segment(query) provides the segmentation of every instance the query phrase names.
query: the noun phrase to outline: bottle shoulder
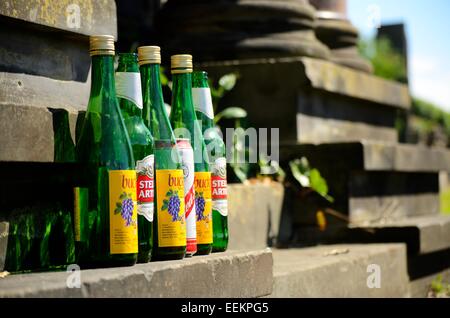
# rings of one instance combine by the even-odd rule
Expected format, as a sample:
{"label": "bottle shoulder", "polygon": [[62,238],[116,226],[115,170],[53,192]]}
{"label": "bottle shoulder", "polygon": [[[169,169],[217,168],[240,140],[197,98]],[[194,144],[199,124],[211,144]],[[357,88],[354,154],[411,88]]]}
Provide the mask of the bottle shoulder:
{"label": "bottle shoulder", "polygon": [[[76,146],[76,151],[77,161],[81,163],[86,163],[93,164],[117,170],[122,170],[133,169],[133,162],[134,160],[129,141],[124,125],[119,116],[117,116],[117,120],[106,115],[101,116],[97,113],[88,113],[85,118],[82,130]],[[108,122],[105,126],[104,122]]]}

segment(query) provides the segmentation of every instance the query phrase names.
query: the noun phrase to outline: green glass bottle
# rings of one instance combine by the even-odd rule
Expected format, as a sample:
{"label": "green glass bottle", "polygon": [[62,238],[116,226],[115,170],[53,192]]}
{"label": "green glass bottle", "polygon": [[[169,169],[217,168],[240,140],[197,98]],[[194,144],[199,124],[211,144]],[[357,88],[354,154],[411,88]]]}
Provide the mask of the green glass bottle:
{"label": "green glass bottle", "polygon": [[213,252],[222,252],[226,250],[228,245],[228,217],[227,194],[226,159],[226,147],[219,130],[214,124],[214,113],[210,89],[208,83],[208,76],[206,72],[201,71],[192,73],[192,93],[194,106],[198,120],[201,120],[202,130],[210,161],[209,162],[212,174],[212,204],[213,226]]}
{"label": "green glass bottle", "polygon": [[161,61],[160,48],[156,46],[144,46],[138,48],[138,56],[140,68],[143,97],[143,114],[144,122],[150,130],[155,140],[155,208],[153,230],[153,253],[152,260],[165,260],[182,259],[186,252],[186,231],[184,211],[184,201],[183,172],[174,134],[165,109],[160,78],[160,67]]}
{"label": "green glass bottle", "polygon": [[137,262],[138,244],[136,195],[136,179],[135,164],[129,137],[119,108],[115,90],[114,67],[114,36],[103,35],[90,37],[90,53],[92,57],[91,93],[85,118],[76,147],[76,158],[82,167],[80,172],[81,178],[79,187],[75,189],[75,234],[80,265],[97,267],[133,265]]}
{"label": "green glass bottle", "polygon": [[196,255],[205,255],[211,253],[213,240],[213,230],[211,188],[211,175],[206,148],[201,129],[197,120],[192,99],[192,55],[182,54],[180,55],[175,55],[171,57],[171,72],[173,75],[173,87],[172,106],[170,118],[173,129],[177,138],[189,138],[194,152],[194,165],[195,175],[194,179],[195,197],[196,225],[197,235],[197,251]]}
{"label": "green glass bottle", "polygon": [[120,53],[118,56],[118,66],[115,77],[116,89],[116,93],[130,140],[136,165],[137,179],[137,202],[138,224],[138,240],[139,244],[138,263],[150,262],[153,242],[153,217],[154,211],[153,207],[154,193],[154,147],[153,138],[149,130],[143,121],[142,114],[143,103],[142,99],[141,80],[139,70],[137,53]]}

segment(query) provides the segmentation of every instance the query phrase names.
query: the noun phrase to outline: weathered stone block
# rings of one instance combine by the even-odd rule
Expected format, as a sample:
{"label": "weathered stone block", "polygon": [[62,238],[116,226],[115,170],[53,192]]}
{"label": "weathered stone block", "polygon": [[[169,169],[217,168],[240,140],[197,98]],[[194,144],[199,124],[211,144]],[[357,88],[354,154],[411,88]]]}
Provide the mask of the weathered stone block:
{"label": "weathered stone block", "polygon": [[72,162],[74,159],[74,148],[76,137],[75,135],[78,116],[76,112],[69,112],[63,109],[56,109],[10,105],[0,105],[0,119],[3,123],[0,127],[0,142],[2,146],[0,150],[0,161],[7,162]]}
{"label": "weathered stone block", "polygon": [[388,220],[398,220],[407,217],[411,217],[423,215],[437,215],[440,213],[439,194],[437,193],[430,194],[426,193],[420,194],[372,197],[351,197],[349,200],[350,223],[354,224],[367,225],[371,223],[382,222]]}
{"label": "weathered stone block", "polygon": [[0,72],[0,105],[9,105],[31,107],[61,109],[65,109],[70,112],[74,113],[81,110],[86,110],[90,91],[90,77],[84,82],[57,80],[41,76],[36,76],[24,74],[10,73]]}
{"label": "weathered stone block", "polygon": [[[408,110],[411,102],[408,90],[406,86],[320,60],[306,58],[285,58],[231,61],[201,64],[197,67],[207,70],[211,77],[216,79],[220,76],[232,72],[239,73],[239,79],[234,90],[226,95],[221,102],[222,106],[237,105],[244,107],[248,112],[248,121],[252,126],[262,128],[279,128],[281,143],[286,144],[365,140],[388,141],[397,142],[395,123],[398,110]],[[271,116],[266,116],[270,112]]]}
{"label": "weathered stone block", "polygon": [[360,172],[356,171],[350,173],[349,179],[348,208],[350,222],[356,224],[367,224],[372,222],[377,223],[391,220],[392,221],[408,217],[424,215],[435,215],[440,213],[439,186],[438,173],[406,173],[377,171],[373,172]]}
{"label": "weathered stone block", "polygon": [[84,0],[75,2],[71,1],[53,1],[34,0],[30,1],[2,1],[0,5],[0,40],[3,44],[0,50],[0,72],[21,73],[42,76],[67,81],[86,82],[89,71],[90,59],[88,51],[89,44],[88,36],[98,34],[109,34],[117,37],[116,10],[115,2],[111,0],[103,1]]}
{"label": "weathered stone block", "polygon": [[0,15],[56,29],[63,30],[86,35],[107,34],[113,35],[117,38],[116,13],[116,9],[115,2],[111,0],[102,1],[88,0],[80,0],[75,3],[69,0],[57,1],[33,0],[5,0],[0,3]]}
{"label": "weathered stone block", "polygon": [[54,145],[52,115],[47,109],[40,109],[29,107],[18,107],[11,105],[4,105],[0,107],[0,119],[2,123],[0,127],[0,142],[2,146],[0,152],[0,161],[22,161],[45,162],[52,162],[54,157]]}
{"label": "weathered stone block", "polygon": [[0,222],[0,271],[1,273],[4,269],[6,259],[6,255],[8,243],[9,223],[7,222]]}
{"label": "weathered stone block", "polygon": [[229,214],[228,218],[229,228],[229,249],[234,250],[255,249],[267,247],[269,243],[274,241],[278,236],[284,190],[281,184],[275,184],[270,186],[264,185],[242,185],[234,184],[228,186],[228,202]]}
{"label": "weathered stone block", "polygon": [[311,82],[311,87],[323,90],[327,92],[334,93],[362,100],[370,101],[382,105],[404,109],[409,109],[411,105],[411,98],[407,86],[398,82],[390,81],[365,73],[356,71],[348,68],[339,66],[333,63],[309,58],[302,58],[308,78]]}
{"label": "weathered stone block", "polygon": [[54,297],[58,298],[67,297],[115,297],[119,298],[132,297],[177,297],[181,298],[220,297],[232,297],[241,298],[266,296],[272,292],[273,281],[272,270],[273,263],[271,250],[266,250],[219,253],[207,256],[168,262],[156,262],[145,264],[141,264],[131,267],[103,269],[85,270],[80,271],[81,288],[68,288],[66,282],[71,273],[58,272],[17,275],[10,276],[0,280],[0,297]]}
{"label": "weathered stone block", "polygon": [[[315,145],[287,145],[281,147],[281,161],[284,166],[291,160],[305,156],[313,167],[317,168],[328,183],[329,193],[335,200],[332,204],[297,198],[291,200],[295,230],[295,242],[310,244],[316,242],[340,242],[345,234],[348,222],[353,225],[368,226],[372,223],[393,222],[410,217],[438,215],[440,211],[439,192],[439,171],[450,169],[447,158],[450,152],[446,150],[431,149],[412,146],[370,142],[361,142],[357,143],[342,143]],[[317,225],[316,213],[319,209],[327,212],[327,229],[322,233]],[[404,242],[405,237],[401,235],[396,241]],[[381,242],[391,242],[387,239]],[[337,217],[334,212],[340,213]],[[359,242],[356,238],[353,242]]]}
{"label": "weathered stone block", "polygon": [[195,1],[183,0],[185,1],[168,0],[159,14],[159,28],[163,44],[168,54],[173,54],[181,50],[187,53],[192,53],[198,60],[205,61],[246,58],[285,56],[312,56],[325,59],[329,54],[328,49],[316,39],[314,32],[315,12],[306,0],[280,0],[276,1],[256,0]]}
{"label": "weathered stone block", "polygon": [[[376,242],[405,242],[408,246],[408,252],[411,254],[424,254],[436,252],[450,248],[450,216],[432,215],[430,216],[425,216],[409,217],[398,220],[390,220],[365,226],[353,226],[355,230],[361,229],[365,232],[358,232],[361,241]],[[358,240],[358,235],[354,235],[355,239]]]}
{"label": "weathered stone block", "polygon": [[330,118],[321,118],[298,113],[297,118],[297,141],[301,143],[313,143],[318,144],[322,143],[359,141],[362,139],[382,140],[394,142],[398,140],[398,135],[395,129],[387,127],[377,127],[364,123],[358,123]]}
{"label": "weathered stone block", "polygon": [[[408,279],[406,257],[406,247],[402,244],[377,244],[375,245],[335,245],[301,249],[279,250],[273,250],[274,268],[274,285],[271,297],[319,297],[323,298],[332,297],[350,298],[355,297],[361,298],[382,297],[406,297],[408,293]],[[380,288],[369,288],[367,284],[369,274],[368,266],[372,264],[378,265],[381,272]]]}
{"label": "weathered stone block", "polygon": [[430,172],[437,173],[440,171],[450,171],[450,151],[443,149],[431,148],[420,146],[379,142],[364,141],[349,143],[338,143],[315,145],[283,145],[280,150],[280,156],[282,161],[286,161],[305,155],[314,166],[326,166],[330,159],[333,158],[333,168],[348,171],[353,170],[376,171],[415,172]]}
{"label": "weathered stone block", "polygon": [[435,282],[439,275],[442,277],[442,281],[445,287],[445,283],[450,283],[450,268],[441,272],[435,273],[431,275],[413,280],[409,283],[409,293],[410,297],[415,298],[423,298],[428,297],[431,289],[431,285],[434,280]]}
{"label": "weathered stone block", "polygon": [[[332,204],[317,200],[297,199],[293,201],[294,222],[299,225],[313,226],[317,224],[316,215],[317,210],[329,208],[339,212],[351,224],[365,225],[387,221],[391,221],[422,215],[436,215],[440,213],[439,190],[439,181],[437,173],[419,173],[387,171],[363,171],[359,170],[345,171],[339,164],[337,157],[328,157],[333,159],[334,166],[325,163],[318,165],[312,162],[312,166],[318,168],[328,185],[329,193],[335,200]],[[346,227],[346,223],[335,217],[329,216],[329,227],[336,223],[341,227]]]}
{"label": "weathered stone block", "polygon": [[3,146],[0,150],[0,161],[47,162],[71,162],[67,155],[74,146],[76,138],[75,134],[79,113],[86,109],[89,97],[90,86],[89,82],[84,83],[73,81],[62,81],[40,76],[0,72],[0,117],[4,124],[0,128],[0,141]]}

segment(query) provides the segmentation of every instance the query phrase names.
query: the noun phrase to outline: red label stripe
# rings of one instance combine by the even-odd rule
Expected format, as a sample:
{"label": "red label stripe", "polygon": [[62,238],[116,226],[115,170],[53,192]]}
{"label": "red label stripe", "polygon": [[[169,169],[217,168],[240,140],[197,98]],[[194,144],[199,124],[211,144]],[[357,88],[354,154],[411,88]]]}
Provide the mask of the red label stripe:
{"label": "red label stripe", "polygon": [[185,211],[186,211],[185,215],[186,219],[192,211],[194,206],[195,198],[194,188],[193,185],[185,197]]}

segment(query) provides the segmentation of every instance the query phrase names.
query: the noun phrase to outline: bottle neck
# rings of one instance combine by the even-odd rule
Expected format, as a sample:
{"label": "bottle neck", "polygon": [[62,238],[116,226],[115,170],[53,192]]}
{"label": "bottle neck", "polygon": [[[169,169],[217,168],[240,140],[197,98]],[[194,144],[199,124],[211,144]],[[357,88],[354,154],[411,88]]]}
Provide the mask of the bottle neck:
{"label": "bottle neck", "polygon": [[122,54],[119,54],[119,64],[115,75],[116,93],[124,119],[127,120],[132,117],[141,118],[142,116],[142,109],[143,105],[140,75],[137,60],[136,54],[130,53],[126,53]]}
{"label": "bottle neck", "polygon": [[207,72],[198,71],[192,73],[192,93],[194,108],[196,112],[197,118],[202,121],[202,128],[204,134],[207,129],[214,127],[214,112],[213,108],[211,92],[208,83]]}
{"label": "bottle neck", "polygon": [[[93,55],[92,58],[91,88],[91,93],[90,100],[100,97],[110,99],[115,99],[116,97],[115,89],[114,70],[114,61],[112,55]],[[93,103],[89,104],[96,108],[97,107],[107,107],[115,104],[105,103]],[[109,110],[100,108],[98,109],[88,109],[88,111],[104,112]]]}
{"label": "bottle neck", "polygon": [[[172,91],[173,89],[171,116],[171,121],[173,129],[180,128],[186,128],[190,131],[191,135],[194,133],[193,128],[193,124],[196,120],[192,99],[192,78],[191,73],[183,73],[179,74],[173,74],[173,84]],[[185,136],[182,137],[186,138]]]}
{"label": "bottle neck", "polygon": [[204,72],[194,72],[192,75],[192,87],[195,88],[209,88],[209,86],[207,78],[203,73]]}
{"label": "bottle neck", "polygon": [[211,94],[209,87],[192,87],[192,95],[194,107],[195,111],[196,111],[197,119],[202,121],[202,126],[203,133],[207,129],[214,127],[214,113]]}
{"label": "bottle neck", "polygon": [[[170,119],[177,138],[190,138],[191,144],[194,151],[194,163],[195,171],[209,171],[208,160],[206,152],[206,147],[203,138],[203,134],[196,116],[192,99],[192,77],[191,73],[173,74],[173,94],[171,115]],[[185,133],[189,132],[188,135]]]}
{"label": "bottle neck", "polygon": [[[162,102],[158,104],[163,104],[162,87],[160,77],[160,64],[145,64],[140,67],[141,78],[142,84],[142,88],[145,89],[144,96],[148,89],[153,89],[154,95]],[[147,111],[149,107],[144,106],[144,111],[147,107]]]}
{"label": "bottle neck", "polygon": [[117,72],[132,72],[139,73],[139,68],[137,60],[137,57],[133,54],[126,54],[124,55],[119,55]]}
{"label": "bottle neck", "polygon": [[144,122],[150,130],[155,140],[170,140],[175,145],[175,139],[169,120],[165,106],[162,91],[162,87],[160,77],[160,64],[145,64],[140,67],[142,89],[144,98],[143,103],[143,114]]}

